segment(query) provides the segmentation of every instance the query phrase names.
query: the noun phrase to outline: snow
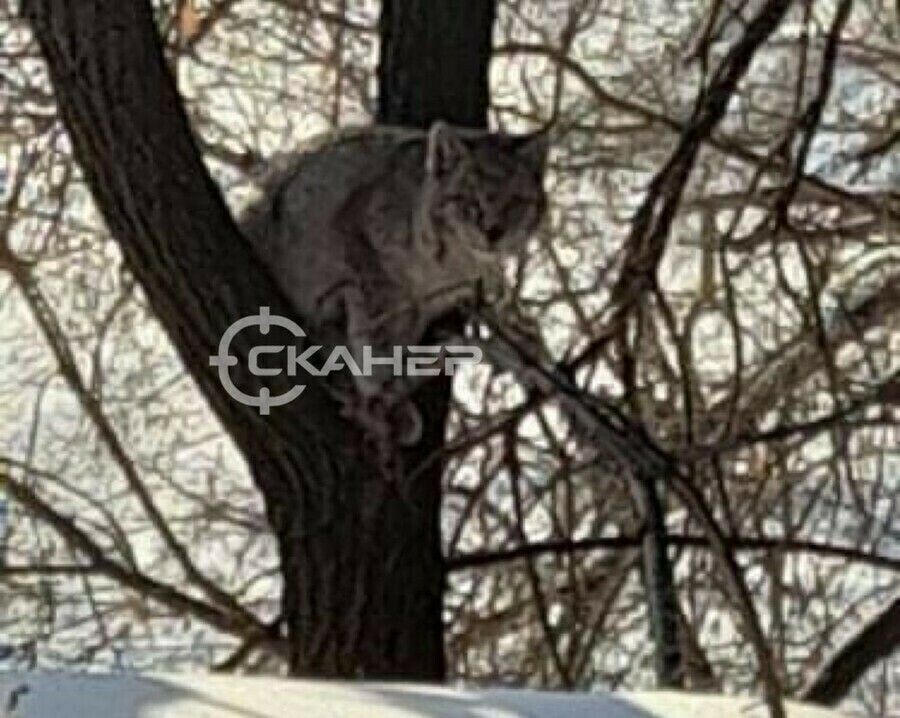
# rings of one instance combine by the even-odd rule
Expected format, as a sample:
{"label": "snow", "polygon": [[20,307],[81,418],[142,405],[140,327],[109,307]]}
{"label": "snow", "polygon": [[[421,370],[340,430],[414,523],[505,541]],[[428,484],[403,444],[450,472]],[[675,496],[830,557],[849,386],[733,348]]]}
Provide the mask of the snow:
{"label": "snow", "polygon": [[[224,676],[152,675],[109,676],[35,673],[0,674],[0,718],[729,718],[764,718],[768,713],[758,701],[718,696],[670,692],[573,694],[510,690],[471,691],[451,688],[392,684],[324,682]],[[837,712],[790,703],[788,718],[841,718]]]}

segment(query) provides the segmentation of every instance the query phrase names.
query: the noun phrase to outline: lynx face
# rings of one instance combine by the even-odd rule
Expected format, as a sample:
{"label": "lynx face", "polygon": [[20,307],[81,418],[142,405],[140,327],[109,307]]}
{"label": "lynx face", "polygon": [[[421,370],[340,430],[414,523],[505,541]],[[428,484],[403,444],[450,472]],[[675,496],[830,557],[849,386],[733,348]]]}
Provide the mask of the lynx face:
{"label": "lynx face", "polygon": [[548,150],[548,139],[545,133],[521,136],[474,134],[438,123],[431,130],[428,139],[425,181],[422,198],[426,222],[444,242],[460,242],[475,250],[507,254],[518,253],[540,223],[546,210],[546,196],[542,185]]}

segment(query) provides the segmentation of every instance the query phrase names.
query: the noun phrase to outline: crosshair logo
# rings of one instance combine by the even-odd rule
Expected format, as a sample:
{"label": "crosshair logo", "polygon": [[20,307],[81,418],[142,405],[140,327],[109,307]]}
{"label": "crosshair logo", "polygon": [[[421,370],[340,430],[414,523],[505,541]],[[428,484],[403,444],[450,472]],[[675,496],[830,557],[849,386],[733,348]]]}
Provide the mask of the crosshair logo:
{"label": "crosshair logo", "polygon": [[[258,408],[261,415],[269,415],[272,407],[285,405],[300,396],[306,387],[300,385],[292,387],[287,393],[272,397],[268,388],[262,387],[257,397],[243,392],[232,381],[229,369],[239,363],[238,358],[229,354],[231,343],[240,331],[250,327],[258,327],[261,334],[267,335],[273,325],[283,327],[299,338],[306,337],[305,333],[299,325],[287,318],[270,314],[270,307],[261,307],[259,314],[241,318],[228,328],[219,343],[218,354],[210,357],[210,365],[218,368],[219,378],[226,392],[234,399],[240,403]],[[260,368],[258,360],[261,354],[274,354],[283,350],[284,346],[264,345],[252,348],[249,357],[251,373],[257,376],[269,376],[278,375],[281,370]]]}
{"label": "crosshair logo", "polygon": [[[336,346],[320,366],[313,365],[310,360],[323,346],[308,346],[300,353],[296,345],[263,345],[252,347],[247,356],[249,373],[258,377],[272,377],[280,375],[286,369],[260,366],[260,357],[276,355],[286,350],[287,358],[286,372],[291,378],[302,372],[305,376],[324,377],[333,372],[347,371],[355,377],[382,377],[377,382],[385,384],[385,377],[412,376],[453,376],[459,366],[479,363],[484,357],[478,346],[392,346],[388,355],[375,356],[372,346],[357,346],[354,350],[344,346]],[[239,332],[250,327],[258,327],[261,334],[267,335],[273,325],[285,328],[297,338],[303,338],[307,335],[298,324],[284,317],[271,314],[269,307],[261,307],[259,314],[241,318],[227,329],[218,346],[218,354],[210,357],[210,365],[218,368],[219,378],[228,395],[240,403],[258,408],[261,415],[270,415],[272,407],[285,405],[300,396],[306,387],[298,384],[282,395],[272,396],[268,388],[262,387],[256,396],[241,391],[232,381],[229,370],[239,364],[239,358],[230,354],[231,344]]]}

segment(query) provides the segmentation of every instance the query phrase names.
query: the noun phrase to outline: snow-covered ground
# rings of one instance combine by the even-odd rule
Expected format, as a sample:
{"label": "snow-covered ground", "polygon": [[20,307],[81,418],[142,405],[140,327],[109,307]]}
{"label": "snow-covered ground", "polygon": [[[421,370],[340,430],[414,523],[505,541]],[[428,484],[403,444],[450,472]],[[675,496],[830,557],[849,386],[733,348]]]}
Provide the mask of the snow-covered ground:
{"label": "snow-covered ground", "polygon": [[[577,694],[547,693],[519,690],[466,691],[449,688],[403,685],[335,683],[221,676],[92,676],[57,674],[0,674],[0,717],[5,718],[731,718],[764,718],[768,713],[760,703],[745,699],[672,692]],[[788,712],[789,718],[841,718],[837,712],[792,703]]]}

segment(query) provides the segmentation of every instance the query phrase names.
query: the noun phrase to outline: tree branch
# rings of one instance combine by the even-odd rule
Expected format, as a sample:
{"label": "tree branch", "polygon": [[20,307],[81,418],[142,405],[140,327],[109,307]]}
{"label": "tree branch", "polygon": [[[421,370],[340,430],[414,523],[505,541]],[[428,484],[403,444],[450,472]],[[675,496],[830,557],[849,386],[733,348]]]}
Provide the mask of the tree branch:
{"label": "tree branch", "polygon": [[704,495],[695,487],[674,457],[656,444],[641,426],[634,422],[612,403],[582,391],[569,376],[557,366],[541,358],[539,352],[524,351],[517,340],[488,310],[482,310],[478,316],[491,331],[491,340],[483,344],[486,356],[502,368],[516,373],[528,387],[547,397],[555,398],[569,419],[593,443],[601,447],[623,466],[638,477],[661,477],[706,534],[727,585],[736,603],[746,634],[755,652],[767,703],[773,718],[785,718],[782,688],[754,602],[740,567],[730,549],[727,539]]}
{"label": "tree branch", "polygon": [[900,593],[898,593],[880,610],[868,620],[824,662],[817,673],[801,691],[800,696],[803,700],[826,705],[834,705],[844,698],[867,670],[880,660],[888,659],[900,645]]}
{"label": "tree branch", "polygon": [[[604,550],[622,550],[639,548],[643,541],[642,535],[602,537],[577,540],[559,539],[532,542],[511,548],[451,556],[446,562],[448,571],[454,572],[506,563],[544,554],[573,554]],[[765,536],[726,536],[726,542],[732,551],[773,551],[811,555],[823,558],[839,559],[888,570],[900,572],[900,559],[848,547],[808,540]],[[704,536],[669,534],[669,542],[673,547],[710,549],[710,541]]]}
{"label": "tree branch", "polygon": [[724,116],[731,98],[758,50],[778,27],[791,4],[791,0],[769,0],[748,25],[743,36],[731,49],[717,69],[708,87],[703,90],[693,117],[683,130],[679,143],[664,167],[653,178],[642,203],[634,217],[631,231],[625,243],[626,255],[620,275],[613,291],[614,312],[622,317],[640,297],[644,289],[655,284],[655,275],[665,248],[665,242],[698,153],[701,147]]}
{"label": "tree branch", "polygon": [[190,615],[226,633],[242,636],[265,636],[267,643],[271,643],[271,636],[265,624],[245,612],[236,612],[199,600],[181,592],[174,587],[130,569],[107,557],[106,551],[70,519],[57,511],[30,488],[4,471],[0,469],[0,487],[15,501],[23,506],[31,514],[45,523],[71,546],[73,550],[88,560],[88,565],[83,569],[84,573],[99,573],[153,601],[165,606],[176,613]]}

